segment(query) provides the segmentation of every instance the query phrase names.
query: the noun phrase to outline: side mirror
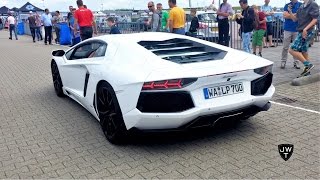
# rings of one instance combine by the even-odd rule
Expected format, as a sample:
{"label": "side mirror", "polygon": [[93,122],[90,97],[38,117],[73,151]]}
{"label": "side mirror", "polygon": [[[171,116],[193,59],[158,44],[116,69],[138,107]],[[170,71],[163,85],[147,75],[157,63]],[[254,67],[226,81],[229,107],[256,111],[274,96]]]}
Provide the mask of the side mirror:
{"label": "side mirror", "polygon": [[52,52],[53,57],[54,56],[61,57],[65,55],[65,51],[63,50],[56,50]]}

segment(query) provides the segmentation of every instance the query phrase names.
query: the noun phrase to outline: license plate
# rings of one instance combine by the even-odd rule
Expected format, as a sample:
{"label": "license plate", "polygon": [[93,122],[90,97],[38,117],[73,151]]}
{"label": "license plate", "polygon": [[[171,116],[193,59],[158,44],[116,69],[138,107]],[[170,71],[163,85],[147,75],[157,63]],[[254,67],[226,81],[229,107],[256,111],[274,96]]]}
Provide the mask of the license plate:
{"label": "license plate", "polygon": [[241,81],[240,83],[236,83],[227,85],[223,85],[214,87],[204,88],[203,90],[205,99],[210,99],[224,96],[236,94],[243,93],[244,91],[243,84]]}
{"label": "license plate", "polygon": [[214,27],[210,29],[213,31],[218,31],[218,27]]}

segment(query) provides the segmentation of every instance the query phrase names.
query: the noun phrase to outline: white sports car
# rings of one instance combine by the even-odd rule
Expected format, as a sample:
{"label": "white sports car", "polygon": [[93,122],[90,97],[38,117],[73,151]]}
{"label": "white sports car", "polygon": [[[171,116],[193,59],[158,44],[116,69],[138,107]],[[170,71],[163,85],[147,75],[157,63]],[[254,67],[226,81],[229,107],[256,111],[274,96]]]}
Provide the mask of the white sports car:
{"label": "white sports car", "polygon": [[273,63],[263,58],[216,44],[187,36],[165,33],[146,33],[111,35],[101,36],[84,41],[66,51],[58,50],[52,52],[53,58],[51,64],[54,88],[58,96],[67,96],[73,99],[84,107],[100,122],[103,131],[109,141],[113,143],[118,143],[123,141],[129,130],[180,130],[214,125],[218,121],[232,118],[245,119],[270,108],[269,102],[275,91],[272,81],[273,76],[272,71]]}

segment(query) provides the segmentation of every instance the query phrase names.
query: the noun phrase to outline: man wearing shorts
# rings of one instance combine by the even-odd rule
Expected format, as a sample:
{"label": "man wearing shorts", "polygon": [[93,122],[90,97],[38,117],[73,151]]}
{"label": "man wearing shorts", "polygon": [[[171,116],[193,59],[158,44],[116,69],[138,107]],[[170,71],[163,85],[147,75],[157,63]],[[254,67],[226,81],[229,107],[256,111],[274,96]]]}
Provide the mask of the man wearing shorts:
{"label": "man wearing shorts", "polygon": [[262,56],[263,38],[265,33],[266,27],[266,17],[264,13],[263,12],[259,12],[258,7],[255,5],[250,6],[254,9],[256,16],[258,16],[259,20],[259,24],[257,28],[254,31],[252,41],[253,54],[257,55],[256,54],[256,48],[259,47],[259,53],[258,55],[262,57]]}
{"label": "man wearing shorts", "polygon": [[317,20],[319,16],[319,7],[317,3],[312,0],[304,0],[303,6],[302,4],[295,15],[290,10],[289,13],[293,20],[298,22],[297,31],[298,29],[298,35],[292,44],[289,51],[291,55],[295,58],[299,60],[303,63],[305,67],[303,71],[299,77],[310,75],[310,71],[314,68],[314,65],[310,63],[309,59],[308,50],[309,44],[313,35],[313,31],[314,27],[317,23]]}
{"label": "man wearing shorts", "polygon": [[276,47],[273,44],[272,36],[273,34],[273,23],[272,25],[274,10],[273,12],[273,8],[269,5],[270,1],[271,0],[265,0],[265,4],[261,6],[261,11],[265,13],[267,22],[267,27],[265,35],[264,40],[263,39],[265,46],[263,47],[267,48],[267,39],[268,37],[269,47]]}

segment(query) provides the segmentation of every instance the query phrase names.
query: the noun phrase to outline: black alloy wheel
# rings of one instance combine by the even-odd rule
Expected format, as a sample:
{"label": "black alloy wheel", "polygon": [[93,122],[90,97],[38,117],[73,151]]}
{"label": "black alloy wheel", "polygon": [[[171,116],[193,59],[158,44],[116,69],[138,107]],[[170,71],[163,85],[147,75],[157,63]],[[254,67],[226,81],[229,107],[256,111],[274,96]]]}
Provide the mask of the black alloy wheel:
{"label": "black alloy wheel", "polygon": [[124,138],[127,134],[127,130],[125,126],[121,110],[114,91],[112,87],[106,82],[103,82],[97,89],[97,109],[100,121],[101,126],[104,134],[109,141],[113,144],[119,144],[124,143]]}
{"label": "black alloy wheel", "polygon": [[51,68],[53,81],[54,88],[57,95],[57,96],[62,97],[64,97],[65,96],[63,92],[63,88],[62,90],[63,85],[59,71],[58,67],[55,61],[53,60],[51,64]]}

